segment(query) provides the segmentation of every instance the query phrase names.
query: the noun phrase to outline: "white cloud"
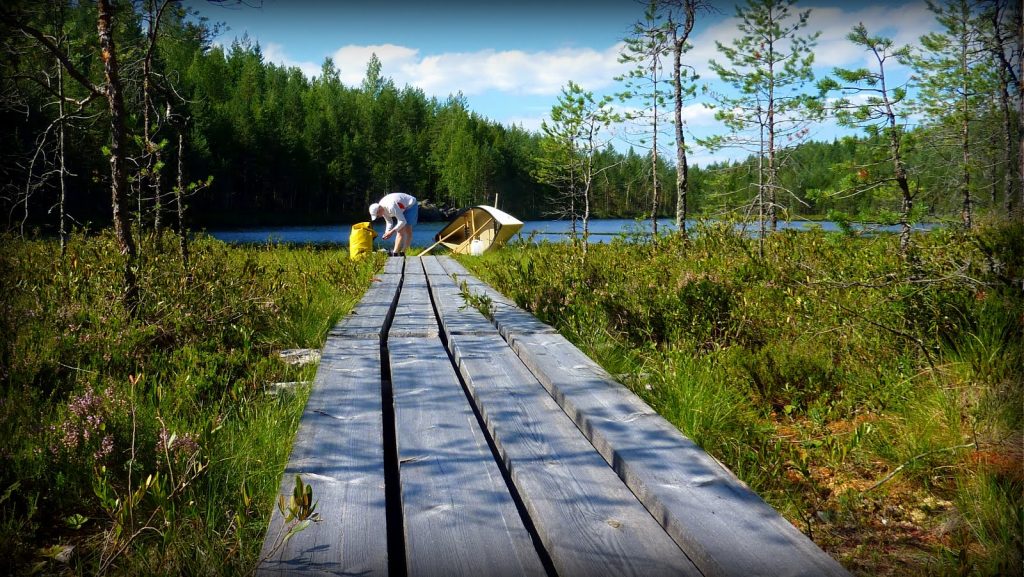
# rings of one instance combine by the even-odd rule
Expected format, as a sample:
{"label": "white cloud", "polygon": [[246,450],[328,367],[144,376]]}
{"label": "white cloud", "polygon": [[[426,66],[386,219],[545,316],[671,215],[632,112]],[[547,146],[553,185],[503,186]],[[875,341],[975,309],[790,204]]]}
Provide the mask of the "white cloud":
{"label": "white cloud", "polygon": [[[827,67],[829,71],[834,67],[855,67],[866,66],[876,68],[877,64],[864,48],[849,41],[846,37],[857,23],[863,23],[870,35],[887,37],[893,40],[896,47],[907,44],[916,45],[920,36],[939,28],[937,22],[925,3],[912,3],[898,6],[871,6],[849,11],[838,8],[812,8],[808,30],[822,31],[815,52],[815,65]],[[898,65],[893,61],[887,61],[886,67],[893,69]]]}
{"label": "white cloud", "polygon": [[[906,44],[917,45],[919,37],[938,28],[934,16],[923,2],[910,2],[905,4],[860,6],[853,4],[840,7],[796,7],[792,10],[791,17],[807,9],[811,10],[807,26],[800,31],[803,36],[822,31],[814,50],[816,68],[830,72],[833,67],[857,67],[868,65],[867,56],[863,48],[855,45],[846,39],[853,26],[860,22],[864,23],[870,35],[882,35],[892,39],[897,47]],[[717,81],[717,77],[707,64],[711,58],[724,65],[729,65],[724,56],[717,51],[716,41],[729,46],[740,36],[737,17],[729,17],[718,22],[695,35],[691,43],[695,47],[687,54],[686,61],[694,66],[704,81]],[[894,61],[886,66],[896,66]]]}
{"label": "white cloud", "polygon": [[365,75],[366,66],[372,54],[376,54],[382,65],[382,75],[394,80],[400,86],[407,84],[421,89],[428,94],[441,97],[458,92],[469,95],[493,91],[522,95],[555,96],[570,79],[588,90],[597,90],[611,85],[615,76],[622,73],[625,68],[617,62],[621,45],[615,45],[603,50],[584,48],[566,48],[552,51],[484,50],[473,52],[456,52],[422,56],[417,49],[389,44],[360,46],[352,45],[343,47],[334,53],[335,62],[341,71],[342,81],[350,85],[360,84]]}
{"label": "white cloud", "polygon": [[264,61],[271,62],[284,67],[297,67],[302,70],[304,75],[311,78],[320,74],[322,67],[318,64],[306,61],[297,61],[290,58],[285,51],[282,45],[275,43],[268,43],[264,46],[261,46]]}
{"label": "white cloud", "polygon": [[[460,92],[467,96],[502,101],[501,112],[490,112],[502,123],[536,131],[564,85],[571,79],[598,96],[623,89],[613,78],[628,71],[629,66],[618,62],[623,46],[621,42],[604,48],[577,47],[535,51],[489,49],[466,52],[425,53],[421,48],[393,44],[345,45],[331,54],[345,84],[356,87],[363,81],[370,56],[375,53],[382,64],[382,75],[393,80],[398,87],[411,85],[438,99]],[[814,51],[817,77],[827,74],[836,66],[851,68],[869,65],[867,53],[847,40],[846,36],[857,22],[863,22],[871,34],[891,37],[897,46],[907,44],[916,45],[920,36],[938,27],[924,2],[915,1],[891,5],[849,2],[827,7],[812,7],[809,23],[802,33],[822,32]],[[732,92],[723,86],[707,64],[712,58],[725,63],[714,42],[730,44],[738,37],[737,19],[731,15],[701,26],[691,40],[694,48],[684,56],[684,63],[692,65],[701,76],[700,83],[709,83],[712,90]],[[704,135],[725,130],[714,118],[714,111],[700,104],[710,98],[702,94],[684,106],[684,119],[692,133]],[[293,60],[280,44],[267,43],[263,48],[265,59],[286,66],[298,66],[309,78],[320,74],[320,64]],[[893,61],[887,64],[888,71],[900,73]],[[549,101],[550,105],[537,105],[538,98]],[[794,14],[808,8],[797,5]],[[526,109],[521,108],[526,101],[531,101]],[[805,86],[804,90],[813,91],[813,86]]]}
{"label": "white cloud", "polygon": [[393,70],[404,68],[408,63],[416,61],[419,50],[391,44],[383,44],[381,45],[348,45],[339,49],[332,55],[335,65],[340,71],[340,79],[345,85],[355,86],[361,84],[365,76],[367,65],[372,55],[376,54],[382,65],[382,75],[394,78]]}
{"label": "white cloud", "polygon": [[708,107],[701,103],[693,103],[684,106],[682,110],[682,117],[685,124],[690,127],[701,126],[709,126],[714,125],[718,122],[714,119],[715,114],[715,110]]}

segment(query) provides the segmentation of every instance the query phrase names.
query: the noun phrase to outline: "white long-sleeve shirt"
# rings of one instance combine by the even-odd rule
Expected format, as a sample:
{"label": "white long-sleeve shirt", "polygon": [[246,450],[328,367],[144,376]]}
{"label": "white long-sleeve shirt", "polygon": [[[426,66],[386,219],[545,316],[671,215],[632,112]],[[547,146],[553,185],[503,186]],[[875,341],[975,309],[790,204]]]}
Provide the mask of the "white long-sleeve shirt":
{"label": "white long-sleeve shirt", "polygon": [[398,192],[385,195],[378,203],[384,214],[386,224],[385,235],[393,230],[397,231],[408,225],[403,211],[416,204],[417,199],[409,194]]}

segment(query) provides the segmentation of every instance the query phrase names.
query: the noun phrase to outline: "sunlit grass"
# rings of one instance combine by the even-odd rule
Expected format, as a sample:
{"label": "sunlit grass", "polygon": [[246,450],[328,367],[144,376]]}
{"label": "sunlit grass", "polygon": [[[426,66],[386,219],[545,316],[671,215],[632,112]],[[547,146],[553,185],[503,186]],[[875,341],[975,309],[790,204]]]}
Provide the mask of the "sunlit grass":
{"label": "sunlit grass", "polygon": [[[80,574],[248,574],[256,564],[277,487],[317,366],[291,367],[277,357],[281,349],[321,347],[327,330],[361,297],[384,258],[373,255],[353,263],[345,251],[280,246],[232,247],[203,236],[194,240],[190,265],[184,268],[169,237],[160,251],[146,238],[140,247],[140,304],[137,316],[128,316],[119,302],[120,257],[110,234],[73,238],[65,261],[58,258],[55,242],[4,238],[0,263],[0,287],[6,296],[0,309],[0,330],[4,335],[0,369],[4,394],[0,409],[0,544],[15,573],[71,571]],[[132,493],[141,497],[129,510],[125,502]],[[71,550],[65,565],[54,556]]]}
{"label": "sunlit grass", "polygon": [[1018,288],[1004,279],[1021,277],[1020,227],[1004,223],[967,235],[954,229],[916,236],[912,260],[901,260],[894,237],[854,238],[819,231],[774,233],[759,256],[755,242],[715,225],[697,227],[690,241],[667,237],[655,243],[625,239],[592,246],[585,256],[569,244],[520,244],[478,257],[459,257],[471,270],[568,337],[859,575],[898,575],[925,573],[987,575],[1019,574],[1024,494],[1021,434],[1024,369],[1024,302]]}

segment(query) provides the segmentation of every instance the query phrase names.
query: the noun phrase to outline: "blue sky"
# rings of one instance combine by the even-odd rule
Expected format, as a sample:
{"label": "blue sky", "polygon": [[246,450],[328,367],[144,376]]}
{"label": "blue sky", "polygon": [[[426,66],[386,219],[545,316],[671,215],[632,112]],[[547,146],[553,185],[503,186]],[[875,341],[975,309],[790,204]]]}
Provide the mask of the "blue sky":
{"label": "blue sky", "polygon": [[[325,56],[333,57],[347,85],[361,83],[370,54],[378,54],[384,73],[400,86],[413,85],[441,99],[459,91],[466,96],[470,109],[494,121],[537,131],[569,79],[598,94],[611,94],[624,88],[613,79],[627,69],[617,60],[632,24],[643,16],[643,4],[632,0],[508,0],[380,1],[362,0],[251,0],[216,3],[188,0],[204,17],[228,27],[214,42],[226,45],[244,34],[259,42],[267,61],[301,68],[309,77],[318,74]],[[816,76],[821,77],[835,66],[856,67],[867,65],[866,54],[844,39],[851,26],[863,21],[871,32],[891,36],[898,44],[911,43],[938,26],[923,0],[887,1],[798,0],[796,10],[812,9],[808,31],[822,31],[816,50]],[[719,89],[715,75],[707,69],[708,58],[723,59],[715,50],[715,40],[727,43],[736,35],[734,2],[714,0],[715,11],[700,18],[692,36],[693,49],[687,59],[701,75],[701,81]],[[687,105],[685,116],[690,137],[725,132],[703,103],[709,99],[700,97]],[[690,158],[696,165],[747,155],[741,150],[708,151],[696,148]],[[839,132],[830,123],[812,127],[811,138],[831,138]],[[613,144],[621,150],[628,145],[628,129],[619,129]],[[908,70],[890,69],[896,80],[905,79]]]}

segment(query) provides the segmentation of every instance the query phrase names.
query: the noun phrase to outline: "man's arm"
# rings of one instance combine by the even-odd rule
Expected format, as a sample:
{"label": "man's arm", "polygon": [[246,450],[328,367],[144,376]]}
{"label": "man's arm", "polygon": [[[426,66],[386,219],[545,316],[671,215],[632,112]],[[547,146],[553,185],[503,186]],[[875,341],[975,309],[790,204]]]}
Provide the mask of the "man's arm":
{"label": "man's arm", "polygon": [[396,207],[395,213],[396,217],[396,223],[391,232],[396,232],[400,230],[407,225],[407,222],[404,213],[404,209]]}

